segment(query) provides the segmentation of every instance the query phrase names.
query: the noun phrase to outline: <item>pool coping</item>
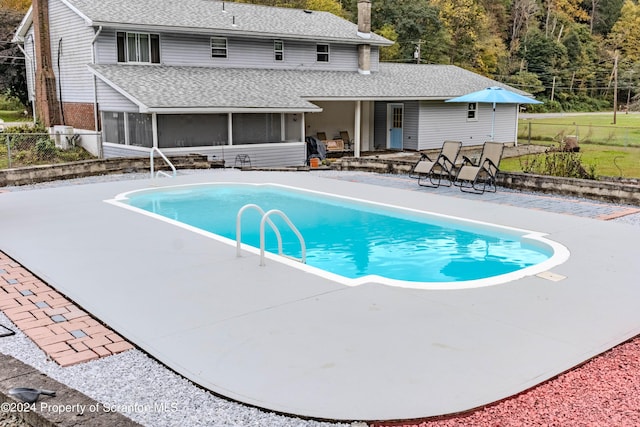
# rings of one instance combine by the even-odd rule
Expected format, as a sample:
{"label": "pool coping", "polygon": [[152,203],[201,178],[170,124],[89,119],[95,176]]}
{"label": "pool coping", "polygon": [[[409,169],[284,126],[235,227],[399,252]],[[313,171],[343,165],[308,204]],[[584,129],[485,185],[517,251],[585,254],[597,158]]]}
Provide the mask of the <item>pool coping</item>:
{"label": "pool coping", "polygon": [[[477,221],[446,215],[377,202],[372,202],[359,198],[340,196],[332,196],[333,200],[339,200],[352,205],[366,205],[374,207],[382,212],[401,212],[401,215],[415,215],[425,221],[443,221],[455,229],[459,227],[474,227],[496,233],[514,235],[522,241],[528,241],[535,245],[541,246],[552,252],[552,256],[541,262],[507,273],[481,278],[458,281],[421,282],[398,279],[372,274],[355,278],[351,278],[300,262],[301,260],[266,252],[257,247],[239,243],[223,236],[171,218],[167,216],[135,206],[128,202],[132,196],[162,191],[188,190],[195,187],[212,186],[231,186],[239,183],[216,182],[212,183],[183,184],[158,188],[147,188],[121,193],[105,202],[124,209],[128,209],[151,218],[169,223],[202,235],[210,237],[228,245],[236,247],[238,257],[244,250],[262,256],[272,261],[281,263],[347,286],[359,286],[369,283],[376,283],[395,287],[426,290],[447,290],[476,288],[507,283],[527,276],[538,275],[543,278],[548,277],[548,271],[565,262],[569,257],[569,252],[566,247],[546,237],[546,233],[524,229],[504,226],[483,221]],[[327,194],[289,185],[266,183],[252,183],[244,185],[278,189],[320,197]],[[252,207],[259,209],[262,215],[266,214],[259,205],[254,205],[241,208]]]}
{"label": "pool coping", "polygon": [[[227,171],[163,181],[118,182],[0,195],[0,206],[6,218],[0,225],[5,252],[141,348],[195,382],[225,396],[274,411],[324,419],[369,420],[421,418],[464,411],[513,395],[552,377],[640,333],[640,317],[633,303],[639,295],[636,241],[640,234],[636,227],[488,203],[481,198],[472,201],[442,196],[436,191],[420,193],[328,179],[309,174],[234,172]],[[571,258],[551,272],[567,278],[556,282],[535,276],[488,288],[450,291],[421,291],[370,284],[350,289],[273,263],[261,268],[251,253],[236,260],[233,249],[156,221],[143,221],[101,202],[120,192],[147,186],[220,179],[291,182],[294,175],[296,185],[368,197],[387,202],[543,231],[570,249]]]}

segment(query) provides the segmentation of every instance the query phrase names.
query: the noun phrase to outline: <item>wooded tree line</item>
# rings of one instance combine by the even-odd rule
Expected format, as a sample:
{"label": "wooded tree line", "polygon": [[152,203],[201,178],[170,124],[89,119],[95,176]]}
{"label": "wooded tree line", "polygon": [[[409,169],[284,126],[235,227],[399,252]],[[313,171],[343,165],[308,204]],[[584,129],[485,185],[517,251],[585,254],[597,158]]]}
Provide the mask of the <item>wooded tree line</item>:
{"label": "wooded tree line", "polygon": [[[453,64],[509,84],[533,94],[545,101],[544,109],[589,110],[612,107],[616,86],[618,105],[638,104],[640,75],[640,0],[372,0],[372,27],[375,32],[397,43],[381,50],[381,59],[385,61]],[[20,56],[19,50],[7,43],[29,4],[30,0],[0,0],[0,58],[0,90],[26,97],[26,90],[16,90],[15,85],[22,84],[14,69],[21,63],[10,57]],[[240,2],[327,11],[353,21],[357,21],[357,0],[235,0]]]}
{"label": "wooded tree line", "polygon": [[[385,61],[442,64],[453,64],[495,79],[534,94],[546,102],[542,109],[561,110],[591,110],[613,107],[614,89],[617,87],[618,105],[626,108],[627,102],[638,104],[640,76],[640,0],[372,0],[372,25],[375,32],[397,42],[394,46],[382,49],[380,58]],[[353,21],[357,21],[357,0],[237,0],[242,2],[330,11]]]}

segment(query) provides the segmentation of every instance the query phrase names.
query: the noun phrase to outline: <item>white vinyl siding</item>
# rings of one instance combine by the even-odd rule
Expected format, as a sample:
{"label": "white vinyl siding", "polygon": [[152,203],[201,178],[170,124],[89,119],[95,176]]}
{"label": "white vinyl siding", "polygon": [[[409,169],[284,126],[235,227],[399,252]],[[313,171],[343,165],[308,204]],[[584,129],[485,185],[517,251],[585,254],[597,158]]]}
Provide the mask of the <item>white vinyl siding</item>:
{"label": "white vinyl siding", "polygon": [[97,90],[98,102],[100,110],[105,111],[139,112],[139,107],[123,95],[118,92],[99,79],[97,81]]}
{"label": "white vinyl siding", "polygon": [[73,12],[59,0],[51,0],[49,4],[51,57],[52,65],[57,81],[58,97],[64,102],[93,103],[93,91],[91,90],[93,83],[92,75],[87,72],[87,64],[91,63],[91,41],[94,35],[94,31],[91,27],[87,27],[83,19]]}
{"label": "white vinyl siding", "polygon": [[28,92],[28,99],[33,102],[35,99],[35,69],[36,65],[35,61],[34,32],[32,25],[25,38],[24,49],[27,55],[25,59],[26,77]]}
{"label": "white vinyl siding", "polygon": [[408,150],[418,150],[419,140],[419,101],[404,101],[403,142],[403,149]]}
{"label": "white vinyl siding", "polygon": [[[420,116],[419,131],[420,139],[419,150],[434,148],[441,148],[444,140],[454,140],[461,141],[464,146],[480,145],[490,139],[492,116],[492,104],[478,103],[477,121],[467,121],[466,114],[469,106],[465,103],[447,103],[439,101],[420,101]],[[512,142],[517,129],[516,119],[517,105],[511,104],[496,104],[495,141],[502,142]]]}
{"label": "white vinyl siding", "polygon": [[[211,36],[198,35],[163,33],[159,35],[161,40],[161,61],[163,65],[228,67],[233,68],[264,68],[309,70],[318,69],[336,71],[358,71],[357,54],[357,45],[330,44],[330,63],[317,63],[316,43],[312,42],[292,40],[282,40],[286,51],[282,61],[274,61],[274,41],[270,39],[227,38],[227,57],[224,61],[217,57],[212,61]],[[104,29],[97,40],[97,63],[104,64],[117,64],[116,37],[115,31]],[[378,69],[377,59],[378,49],[372,49],[372,72]]]}

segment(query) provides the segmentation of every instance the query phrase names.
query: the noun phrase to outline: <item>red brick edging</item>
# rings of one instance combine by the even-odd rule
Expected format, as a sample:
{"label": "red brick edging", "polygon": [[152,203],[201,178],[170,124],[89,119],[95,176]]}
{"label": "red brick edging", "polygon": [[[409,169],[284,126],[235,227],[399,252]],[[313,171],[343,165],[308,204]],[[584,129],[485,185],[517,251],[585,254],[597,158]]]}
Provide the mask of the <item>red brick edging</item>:
{"label": "red brick edging", "polygon": [[28,336],[53,360],[63,367],[85,362],[125,351],[135,347],[94,319],[4,253],[0,251],[0,308],[10,320]]}

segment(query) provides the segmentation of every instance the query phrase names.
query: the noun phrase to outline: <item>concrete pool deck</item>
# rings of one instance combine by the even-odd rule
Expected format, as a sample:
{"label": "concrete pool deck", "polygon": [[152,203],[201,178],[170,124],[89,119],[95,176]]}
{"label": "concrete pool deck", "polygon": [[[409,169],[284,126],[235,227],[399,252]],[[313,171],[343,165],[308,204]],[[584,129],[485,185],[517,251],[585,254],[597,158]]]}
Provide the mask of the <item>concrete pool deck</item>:
{"label": "concrete pool deck", "polygon": [[[573,367],[640,333],[638,244],[640,227],[489,202],[493,196],[454,197],[445,189],[419,191],[326,178],[319,174],[218,171],[173,179],[125,181],[0,194],[2,250],[121,335],[168,366],[205,388],[248,404],[290,414],[334,420],[380,420],[421,418],[465,411],[511,396]],[[235,256],[235,248],[175,226],[102,202],[128,190],[208,181],[229,182],[274,182],[542,232],[571,250],[569,260],[551,271],[566,278],[557,282],[535,276],[500,285],[476,289],[436,291],[394,288],[373,283],[349,288],[270,260],[261,268],[256,255]]]}

